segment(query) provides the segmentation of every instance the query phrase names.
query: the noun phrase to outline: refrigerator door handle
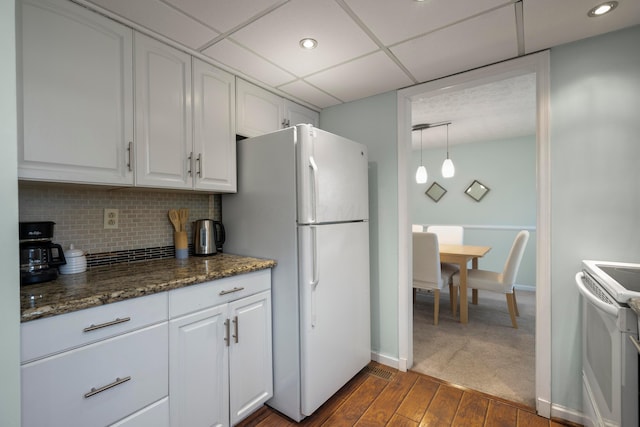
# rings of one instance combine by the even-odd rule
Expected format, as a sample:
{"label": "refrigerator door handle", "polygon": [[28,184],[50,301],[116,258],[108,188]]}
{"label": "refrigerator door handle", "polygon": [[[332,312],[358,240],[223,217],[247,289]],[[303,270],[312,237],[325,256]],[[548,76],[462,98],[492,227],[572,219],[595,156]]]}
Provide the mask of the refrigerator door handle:
{"label": "refrigerator door handle", "polygon": [[309,164],[312,176],[312,183],[313,187],[311,192],[312,214],[312,218],[310,219],[310,223],[315,223],[317,219],[317,211],[316,213],[317,205],[318,181],[318,175],[317,173],[318,169],[317,165],[313,156],[309,156]]}
{"label": "refrigerator door handle", "polygon": [[316,227],[310,227],[311,235],[312,264],[312,280],[310,284],[311,286],[311,323],[312,329],[316,324],[316,301],[315,294],[317,286],[319,282],[319,274],[317,262],[317,248]]}

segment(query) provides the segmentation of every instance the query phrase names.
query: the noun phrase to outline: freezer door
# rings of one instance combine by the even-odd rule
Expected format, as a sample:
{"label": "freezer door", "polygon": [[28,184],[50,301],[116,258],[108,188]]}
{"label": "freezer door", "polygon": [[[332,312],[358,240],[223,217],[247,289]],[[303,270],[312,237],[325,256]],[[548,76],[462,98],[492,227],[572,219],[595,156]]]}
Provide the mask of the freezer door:
{"label": "freezer door", "polygon": [[368,155],[366,146],[308,125],[297,125],[297,136],[296,153],[298,160],[297,172],[298,212],[298,224],[314,224],[368,219]]}
{"label": "freezer door", "polygon": [[371,361],[368,222],[347,223],[298,227],[301,269],[299,282],[300,290],[301,324],[301,412],[305,415],[310,415]]}

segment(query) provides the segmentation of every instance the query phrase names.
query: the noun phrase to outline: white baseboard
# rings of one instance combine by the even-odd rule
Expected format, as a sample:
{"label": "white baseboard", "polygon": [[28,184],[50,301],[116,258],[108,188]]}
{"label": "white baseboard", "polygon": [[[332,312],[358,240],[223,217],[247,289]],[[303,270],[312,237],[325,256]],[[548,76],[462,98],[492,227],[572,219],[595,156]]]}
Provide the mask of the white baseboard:
{"label": "white baseboard", "polygon": [[[371,351],[371,360],[393,368],[400,370],[400,362],[398,358],[396,358],[378,353]],[[404,370],[406,372],[406,366]]]}
{"label": "white baseboard", "polygon": [[535,293],[536,289],[536,287],[532,285],[524,285],[514,284],[514,288],[517,290],[519,290],[533,292]]}
{"label": "white baseboard", "polygon": [[563,405],[551,404],[551,418],[557,418],[579,424],[584,425],[585,420],[582,412],[580,411],[562,406]]}

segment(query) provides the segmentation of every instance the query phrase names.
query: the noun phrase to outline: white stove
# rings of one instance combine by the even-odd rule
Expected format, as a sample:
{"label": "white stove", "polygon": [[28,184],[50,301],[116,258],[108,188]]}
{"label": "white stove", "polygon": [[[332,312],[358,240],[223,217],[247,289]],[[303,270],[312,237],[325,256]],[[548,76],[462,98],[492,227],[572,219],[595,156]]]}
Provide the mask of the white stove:
{"label": "white stove", "polygon": [[582,271],[576,274],[576,284],[582,297],[582,365],[583,387],[583,409],[585,426],[620,427],[636,427],[640,426],[639,415],[640,397],[638,385],[639,381],[639,355],[633,341],[637,342],[639,326],[638,318],[628,304],[630,299],[640,297],[640,264],[585,260],[582,264]]}

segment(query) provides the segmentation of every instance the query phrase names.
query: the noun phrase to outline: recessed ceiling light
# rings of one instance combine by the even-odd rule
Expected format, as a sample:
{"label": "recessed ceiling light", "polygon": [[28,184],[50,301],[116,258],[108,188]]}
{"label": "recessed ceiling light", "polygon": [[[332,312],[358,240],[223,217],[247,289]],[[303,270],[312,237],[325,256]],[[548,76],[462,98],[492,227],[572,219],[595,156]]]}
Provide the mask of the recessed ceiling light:
{"label": "recessed ceiling light", "polygon": [[302,48],[309,50],[316,48],[318,43],[315,39],[311,38],[303,38],[299,43]]}
{"label": "recessed ceiling light", "polygon": [[612,11],[614,9],[618,6],[618,2],[616,1],[609,1],[598,5],[594,7],[588,12],[588,16],[591,17],[595,17],[600,16]]}

